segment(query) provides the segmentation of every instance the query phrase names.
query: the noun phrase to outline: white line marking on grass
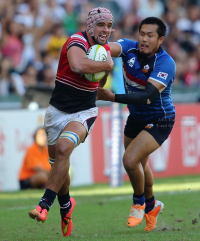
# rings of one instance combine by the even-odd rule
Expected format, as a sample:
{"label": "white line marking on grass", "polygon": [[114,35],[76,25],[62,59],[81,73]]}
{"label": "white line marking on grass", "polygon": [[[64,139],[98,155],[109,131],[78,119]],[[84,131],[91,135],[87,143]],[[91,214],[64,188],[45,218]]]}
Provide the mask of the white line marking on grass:
{"label": "white line marking on grass", "polygon": [[[171,195],[184,194],[188,194],[186,195],[190,194],[187,192],[196,192],[196,190],[194,191],[189,191],[183,190],[185,191],[176,191],[166,192],[168,193],[164,192],[154,192],[155,198],[159,196],[166,195]],[[132,194],[130,195],[123,196],[119,196],[103,199],[102,202],[111,202],[115,201],[128,200],[128,199],[132,200]]]}
{"label": "white line marking on grass", "polygon": [[[124,200],[128,200],[128,199],[132,200],[132,194],[128,195],[122,196],[118,196],[107,198],[102,199],[102,202],[112,202]],[[184,191],[180,191],[164,192],[155,192],[155,197],[158,197],[162,195],[172,195],[183,194],[187,194],[187,196],[189,192],[196,192],[196,190],[194,191],[189,190],[191,191],[185,190]],[[32,205],[31,205],[29,206],[14,207],[4,208],[0,208],[0,212],[2,210],[9,210],[7,211],[14,210],[18,210],[31,209],[37,207]],[[75,204],[78,205],[79,205],[85,202],[79,201]],[[56,203],[54,203],[53,206],[60,206]]]}
{"label": "white line marking on grass", "polygon": [[[133,192],[131,185],[127,186],[123,186],[115,188],[112,188],[108,186],[106,187],[95,188],[89,189],[73,190],[73,188],[70,192],[71,196],[83,196],[104,195],[115,195],[128,194],[132,194]],[[190,191],[195,191],[200,190],[200,182],[188,182],[186,183],[181,183],[161,184],[154,184],[154,192],[156,193],[161,192],[161,193],[165,192],[166,193],[174,191],[181,191],[185,190],[186,191],[190,189]],[[17,193],[0,193],[0,200],[3,199],[24,199],[37,198],[41,198],[42,194],[42,192],[33,193],[27,192],[19,193],[15,192]]]}
{"label": "white line marking on grass", "polygon": [[33,206],[28,206],[14,207],[6,208],[0,209],[1,210],[18,210],[31,209],[37,207],[34,205],[35,206],[31,205]]}

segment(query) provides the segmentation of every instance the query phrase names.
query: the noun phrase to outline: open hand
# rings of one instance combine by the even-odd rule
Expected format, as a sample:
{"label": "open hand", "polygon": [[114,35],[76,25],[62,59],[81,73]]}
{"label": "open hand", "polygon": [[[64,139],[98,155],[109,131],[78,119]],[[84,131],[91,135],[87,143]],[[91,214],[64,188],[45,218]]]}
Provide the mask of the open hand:
{"label": "open hand", "polygon": [[115,93],[114,95],[110,90],[102,88],[103,87],[99,87],[98,90],[96,100],[101,100],[110,101],[114,102],[115,97]]}

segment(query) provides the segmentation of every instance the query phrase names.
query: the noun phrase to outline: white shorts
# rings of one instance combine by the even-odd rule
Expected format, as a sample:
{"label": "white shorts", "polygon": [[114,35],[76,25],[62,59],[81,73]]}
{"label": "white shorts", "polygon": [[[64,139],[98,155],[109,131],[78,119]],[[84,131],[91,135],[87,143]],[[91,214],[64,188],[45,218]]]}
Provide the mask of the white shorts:
{"label": "white shorts", "polygon": [[76,121],[82,123],[86,129],[87,133],[87,135],[89,135],[94,126],[95,121],[98,114],[98,108],[96,107],[86,110],[71,114],[66,113],[61,111],[57,109],[51,105],[50,104],[46,111],[44,121],[44,127],[47,133],[48,146],[49,145],[55,145],[57,140],[63,131],[67,124],[73,121]]}

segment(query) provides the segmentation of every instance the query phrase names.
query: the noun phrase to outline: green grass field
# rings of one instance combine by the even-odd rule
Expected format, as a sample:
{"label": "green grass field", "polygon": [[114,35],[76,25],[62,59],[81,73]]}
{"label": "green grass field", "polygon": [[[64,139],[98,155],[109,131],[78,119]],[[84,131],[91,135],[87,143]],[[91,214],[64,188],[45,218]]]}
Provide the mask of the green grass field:
{"label": "green grass field", "polygon": [[66,240],[101,241],[167,241],[169,240],[200,241],[200,176],[191,176],[189,177],[184,177],[160,179],[155,180],[154,190],[156,198],[164,202],[165,206],[163,214],[159,215],[158,222],[156,230],[148,233],[144,233],[145,219],[142,224],[135,228],[127,228],[126,223],[131,204],[132,196],[132,192],[130,184],[126,183],[121,187],[111,189],[108,184],[94,185],[91,186],[71,188],[71,196],[76,198],[77,204],[73,216],[74,228],[71,237],[62,237],[60,229],[60,225],[59,206],[57,200],[54,204],[49,213],[49,217],[45,223],[39,223],[33,220],[28,217],[28,211],[36,206],[43,193],[41,190],[12,192],[0,193],[0,241],[24,241],[28,240],[33,241]]}

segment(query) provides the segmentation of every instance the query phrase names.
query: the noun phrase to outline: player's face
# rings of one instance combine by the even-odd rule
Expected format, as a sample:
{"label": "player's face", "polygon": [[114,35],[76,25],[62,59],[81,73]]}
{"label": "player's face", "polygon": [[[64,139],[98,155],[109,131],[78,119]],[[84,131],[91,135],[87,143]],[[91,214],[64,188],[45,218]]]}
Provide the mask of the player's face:
{"label": "player's face", "polygon": [[94,38],[96,43],[102,45],[104,45],[107,41],[111,33],[112,27],[112,23],[109,21],[101,21],[103,22],[98,22],[94,28]]}
{"label": "player's face", "polygon": [[155,24],[143,24],[139,33],[138,41],[139,49],[140,53],[141,53],[146,56],[149,57],[153,56],[158,49],[161,44],[164,40],[164,36],[160,37],[159,36],[157,32],[157,30],[158,26]]}

